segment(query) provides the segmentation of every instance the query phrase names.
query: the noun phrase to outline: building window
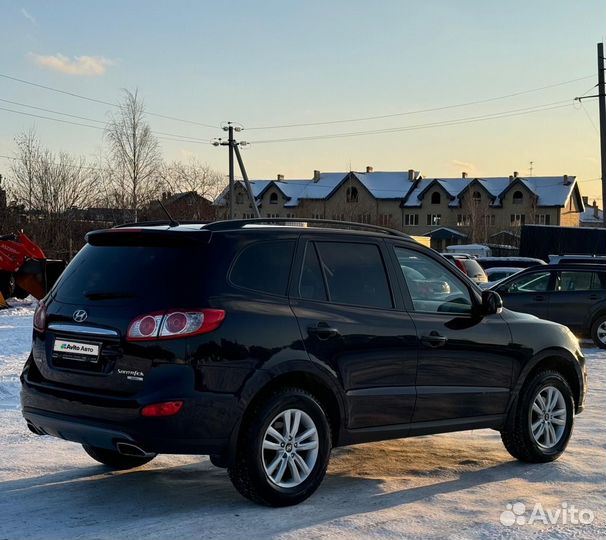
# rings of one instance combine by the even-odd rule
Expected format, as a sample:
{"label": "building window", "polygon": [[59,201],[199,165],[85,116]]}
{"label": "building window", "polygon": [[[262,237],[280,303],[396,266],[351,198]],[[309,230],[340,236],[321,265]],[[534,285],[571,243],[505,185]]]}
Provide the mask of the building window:
{"label": "building window", "polygon": [[270,204],[274,205],[277,204],[278,204],[278,194],[274,192],[275,193],[271,193],[269,200]]}
{"label": "building window", "polygon": [[471,215],[469,214],[458,214],[457,217],[457,226],[470,226],[471,224]]}
{"label": "building window", "polygon": [[379,217],[379,225],[387,227],[391,226],[392,222],[392,214],[380,214]]}
{"label": "building window", "polygon": [[440,225],[441,219],[441,214],[427,214],[427,225]]}
{"label": "building window", "polygon": [[410,225],[414,226],[419,224],[419,215],[417,214],[405,214],[404,219],[404,224],[406,225]]}
{"label": "building window", "polygon": [[431,196],[431,204],[433,205],[437,205],[441,204],[441,196],[439,192],[433,192]]}
{"label": "building window", "polygon": [[478,191],[474,191],[472,195],[473,201],[475,205],[479,205],[481,201],[481,193]]}
{"label": "building window", "polygon": [[237,193],[235,198],[236,204],[240,205],[244,203],[244,198],[242,193]]}
{"label": "building window", "polygon": [[274,218],[278,218],[280,217],[279,214],[275,213],[267,213],[267,218],[274,219]]}
{"label": "building window", "polygon": [[536,219],[536,223],[543,225],[550,225],[550,215],[548,214],[539,214]]}
{"label": "building window", "polygon": [[521,226],[525,224],[525,215],[523,214],[511,214],[511,226]]}
{"label": "building window", "polygon": [[516,205],[521,205],[523,202],[523,194],[522,192],[518,190],[513,193],[513,204]]}
{"label": "building window", "polygon": [[324,216],[322,214],[316,213],[312,213],[312,219],[324,219]]}
{"label": "building window", "polygon": [[346,191],[346,199],[348,203],[357,203],[358,201],[358,191],[356,187],[348,187]]}

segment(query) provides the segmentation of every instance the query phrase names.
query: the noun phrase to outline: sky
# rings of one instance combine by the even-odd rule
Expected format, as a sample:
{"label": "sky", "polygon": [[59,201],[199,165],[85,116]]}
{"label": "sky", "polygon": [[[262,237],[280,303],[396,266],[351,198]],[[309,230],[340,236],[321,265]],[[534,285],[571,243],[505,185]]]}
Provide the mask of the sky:
{"label": "sky", "polygon": [[[474,176],[529,175],[531,160],[534,175],[577,175],[584,195],[601,200],[597,100],[590,99],[575,105],[574,96],[593,94],[597,78],[596,43],[603,40],[606,29],[606,3],[601,0],[427,0],[414,2],[406,0],[205,1],[173,0],[36,1],[0,0],[2,19],[1,74],[111,103],[119,102],[122,89],[138,90],[148,111],[190,122],[148,116],[152,130],[189,140],[159,140],[166,160],[196,158],[227,173],[227,150],[207,143],[224,134],[219,127],[230,120],[244,127],[237,137],[250,143],[242,152],[250,178],[311,178],[315,169],[326,171],[363,170],[368,164],[376,170],[417,170],[429,177],[459,176],[463,170]],[[14,136],[34,126],[46,147],[94,158],[104,150],[103,123],[114,108],[0,77],[0,124],[0,156],[14,156]],[[10,112],[3,108],[96,126],[98,130]],[[30,108],[37,107],[97,120],[93,123]],[[267,129],[271,126],[338,121],[330,124]],[[0,157],[0,173],[8,174],[10,161]],[[397,116],[352,122],[346,120],[389,115]],[[317,138],[352,133],[357,136]]]}

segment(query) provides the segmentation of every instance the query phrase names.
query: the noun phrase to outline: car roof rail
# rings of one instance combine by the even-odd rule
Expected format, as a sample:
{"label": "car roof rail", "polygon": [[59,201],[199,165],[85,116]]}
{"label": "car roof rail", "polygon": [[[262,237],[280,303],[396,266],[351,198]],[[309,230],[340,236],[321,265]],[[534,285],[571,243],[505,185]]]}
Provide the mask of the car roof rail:
{"label": "car roof rail", "polygon": [[412,240],[411,236],[400,231],[386,227],[362,223],[345,221],[310,218],[252,218],[248,219],[225,220],[212,222],[204,225],[203,228],[210,231],[223,231],[243,228],[248,225],[279,224],[300,224],[333,225],[337,229],[347,230],[352,229],[366,230],[372,232],[377,232],[388,235]]}
{"label": "car roof rail", "polygon": [[[153,226],[171,226],[175,223],[168,220],[154,220],[152,221],[147,221],[131,222],[119,224],[112,227],[113,228],[123,228]],[[204,225],[213,222],[205,220],[179,220],[179,225]]]}

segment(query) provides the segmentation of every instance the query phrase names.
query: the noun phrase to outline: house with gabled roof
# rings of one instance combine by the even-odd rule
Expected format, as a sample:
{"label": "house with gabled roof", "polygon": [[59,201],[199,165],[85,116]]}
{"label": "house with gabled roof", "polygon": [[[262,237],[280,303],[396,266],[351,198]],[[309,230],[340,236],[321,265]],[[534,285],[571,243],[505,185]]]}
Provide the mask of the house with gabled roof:
{"label": "house with gabled roof", "polygon": [[[335,172],[325,173],[316,170],[312,179],[285,180],[280,174],[276,180],[251,180],[255,203],[263,217],[324,218],[375,224],[393,227],[415,235],[432,234],[434,230],[441,240],[436,247],[467,241],[487,242],[490,236],[500,231],[517,230],[526,223],[553,225],[578,226],[580,213],[585,209],[576,178],[568,175],[537,177],[521,177],[517,174],[501,177],[470,178],[464,173],[459,178],[438,178],[424,177],[412,168],[406,171],[374,171],[371,166],[364,171]],[[235,217],[252,217],[252,207],[243,184],[237,181],[235,193]],[[226,189],[215,202],[226,215],[228,193]],[[451,238],[446,238],[448,231],[454,231]]]}

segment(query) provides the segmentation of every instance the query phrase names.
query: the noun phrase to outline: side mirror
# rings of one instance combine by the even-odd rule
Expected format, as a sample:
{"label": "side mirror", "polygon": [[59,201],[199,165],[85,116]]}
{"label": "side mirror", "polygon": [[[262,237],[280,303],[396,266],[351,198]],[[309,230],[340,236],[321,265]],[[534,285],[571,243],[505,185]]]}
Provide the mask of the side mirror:
{"label": "side mirror", "polygon": [[485,315],[495,314],[500,313],[503,307],[503,302],[499,294],[492,290],[482,290],[482,310]]}

